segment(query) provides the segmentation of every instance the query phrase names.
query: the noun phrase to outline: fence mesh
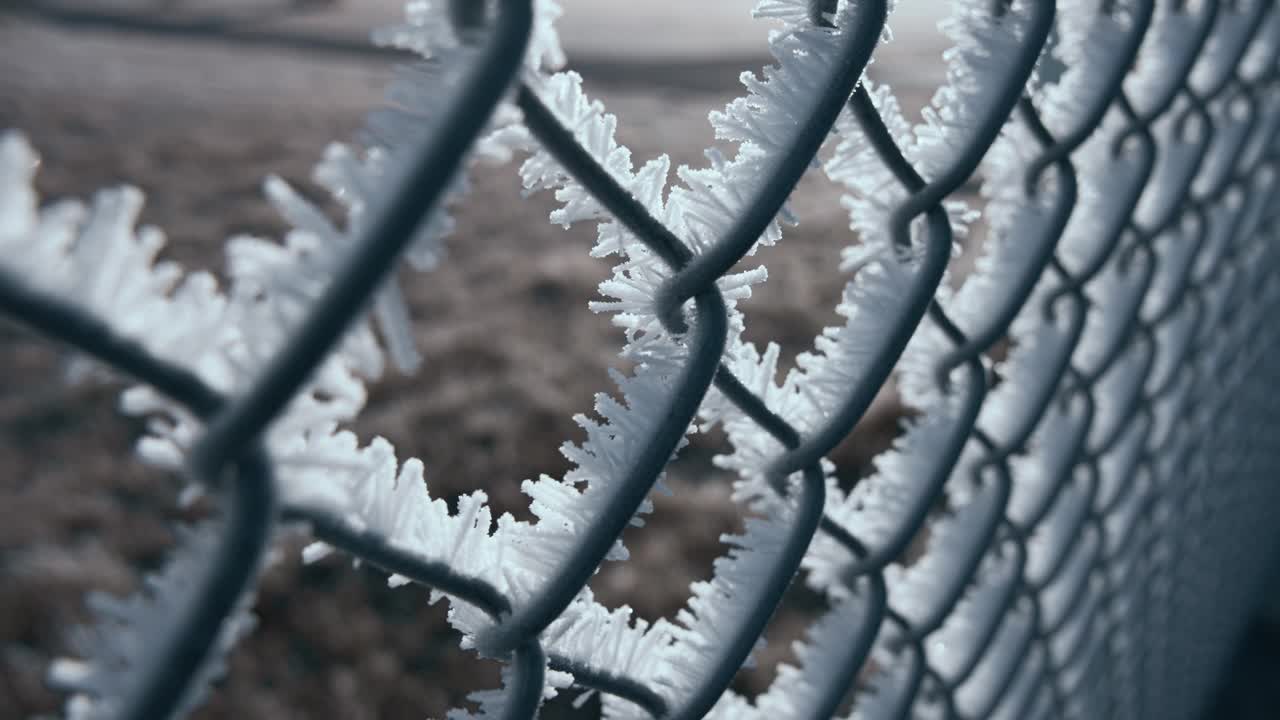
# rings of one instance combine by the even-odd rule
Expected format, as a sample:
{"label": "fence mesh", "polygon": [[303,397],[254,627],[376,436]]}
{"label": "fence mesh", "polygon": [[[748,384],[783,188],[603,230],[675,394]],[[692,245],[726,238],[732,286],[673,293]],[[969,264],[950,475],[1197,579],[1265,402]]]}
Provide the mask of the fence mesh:
{"label": "fence mesh", "polygon": [[[142,661],[61,667],[54,675],[83,699],[72,714],[150,719],[189,710],[244,627],[244,610],[274,526],[300,522],[325,544],[452,597],[480,652],[507,661],[507,688],[484,701],[505,717],[532,717],[548,684],[598,689],[610,717],[788,716],[1177,718],[1197,715],[1260,593],[1276,542],[1275,349],[1280,288],[1275,251],[1280,10],[1272,2],[961,2],[985,33],[953,65],[953,96],[943,96],[937,153],[920,133],[908,133],[888,90],[863,79],[892,8],[886,0],[762,4],[824,42],[825,77],[778,76],[799,94],[789,124],[752,129],[778,141],[760,161],[750,195],[725,204],[734,217],[713,240],[699,242],[627,182],[554,95],[566,87],[519,70],[536,20],[529,0],[448,6],[468,65],[395,183],[368,215],[350,254],[247,390],[229,397],[191,370],[161,359],[85,307],[10,271],[0,276],[0,306],[14,318],[149,385],[204,422],[184,461],[191,477],[223,498],[224,516],[212,533],[191,535],[179,591],[150,606],[120,605],[107,613],[149,627],[122,640]],[[580,213],[624,229],[649,255],[647,267],[633,249],[631,279],[653,280],[652,327],[632,331],[674,341],[679,351],[641,359],[655,370],[623,391],[653,391],[656,410],[631,426],[609,426],[626,471],[559,535],[527,535],[555,558],[530,588],[381,533],[371,518],[316,509],[280,489],[265,437],[361,316],[431,209],[437,206],[512,85],[523,128]],[[735,450],[724,463],[742,474],[739,492],[763,519],[719,573],[739,584],[696,589],[684,635],[599,618],[583,588],[633,519],[695,421],[722,420]],[[854,227],[869,237],[847,259],[854,276],[841,309],[849,324],[818,341],[823,359],[777,385],[769,361],[733,339],[738,316],[725,278],[772,228],[788,197],[833,132],[841,144],[827,173],[850,186]],[[797,573],[825,592],[831,602],[800,658],[755,705],[726,693]],[[891,381],[919,414],[869,478],[846,494],[835,488],[824,461]],[[968,214],[951,201],[977,173],[982,177],[987,230],[982,259],[955,291],[945,283]]]}

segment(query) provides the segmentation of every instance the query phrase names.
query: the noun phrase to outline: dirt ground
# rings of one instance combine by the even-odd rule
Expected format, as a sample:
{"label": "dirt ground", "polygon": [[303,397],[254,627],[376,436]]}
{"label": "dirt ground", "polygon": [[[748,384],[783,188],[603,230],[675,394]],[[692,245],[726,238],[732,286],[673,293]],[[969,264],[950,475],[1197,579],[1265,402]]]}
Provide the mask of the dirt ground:
{"label": "dirt ground", "polygon": [[[261,198],[260,180],[272,171],[306,188],[312,165],[328,140],[351,138],[384,84],[390,60],[97,30],[71,31],[0,15],[0,128],[22,128],[44,158],[38,184],[45,198],[78,197],[120,182],[138,185],[149,196],[143,219],[166,230],[170,255],[192,268],[219,266],[222,239],[237,233],[279,236],[283,226]],[[590,408],[621,343],[620,332],[585,308],[609,267],[586,256],[592,236],[586,227],[566,232],[545,222],[554,202],[547,195],[524,199],[512,168],[477,170],[473,198],[458,210],[459,232],[449,241],[449,260],[434,273],[404,276],[425,366],[415,378],[392,376],[372,389],[369,407],[355,428],[363,439],[385,435],[403,456],[423,457],[434,492],[447,495],[484,487],[499,508],[521,512],[520,480],[567,469],[557,447],[579,436],[570,416]],[[136,463],[130,447],[141,428],[115,411],[119,385],[66,386],[59,372],[66,358],[10,323],[0,323],[0,333],[0,611],[0,718],[19,718],[57,711],[61,699],[41,682],[48,662],[82,613],[86,591],[129,592],[142,571],[158,566],[174,539],[176,484]],[[284,541],[286,551],[264,580],[256,608],[260,626],[233,655],[227,679],[197,718],[415,718],[440,716],[471,690],[496,684],[496,668],[457,650],[457,637],[418,588],[386,589],[383,576],[335,559],[304,567],[297,559],[297,541]],[[740,520],[728,497],[728,479],[709,465],[720,438],[699,437],[671,470],[676,497],[660,501],[648,528],[635,534],[631,563],[607,567],[592,584],[607,604],[630,603],[641,617],[669,616],[684,603],[689,582],[709,576],[720,534],[737,528]],[[691,64],[585,62],[588,89],[622,119],[619,134],[640,159],[666,152],[678,163],[701,164],[700,151],[713,142],[705,114],[738,93],[735,63],[710,59]],[[851,239],[835,190],[810,178],[795,199],[802,222],[776,251],[760,253],[771,279],[747,306],[749,339],[779,341],[787,359],[807,348],[815,332],[830,322],[843,280],[834,269],[839,249]],[[870,457],[893,438],[897,417],[890,408],[872,416],[834,458],[849,480],[867,471]],[[815,599],[796,593],[771,636],[792,638],[816,609]],[[774,641],[757,669],[744,671],[736,687],[749,692],[761,690],[787,643]],[[888,66],[884,73],[900,72],[914,104],[928,96],[919,76]]]}

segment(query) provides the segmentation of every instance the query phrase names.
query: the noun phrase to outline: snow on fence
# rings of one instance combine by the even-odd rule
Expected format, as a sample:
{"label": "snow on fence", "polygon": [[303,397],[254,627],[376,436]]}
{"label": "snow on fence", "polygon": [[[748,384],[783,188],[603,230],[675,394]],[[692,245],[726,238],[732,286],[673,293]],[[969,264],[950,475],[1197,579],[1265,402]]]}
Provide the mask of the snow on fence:
{"label": "snow on fence", "polygon": [[[82,657],[57,661],[49,676],[70,692],[69,716],[151,719],[195,708],[251,621],[253,590],[273,530],[287,524],[313,534],[307,558],[343,551],[388,572],[392,584],[423,583],[447,598],[466,647],[505,662],[505,688],[477,694],[481,716],[531,717],[545,698],[574,687],[600,691],[606,717],[710,717],[1193,718],[1260,594],[1279,529],[1276,444],[1280,282],[1275,243],[1280,12],[1272,1],[954,0],[946,82],[916,125],[903,116],[891,90],[862,76],[892,22],[892,0],[760,0],[756,14],[783,23],[770,42],[777,62],[711,121],[737,153],[670,175],[665,157],[637,165],[614,137],[616,122],[561,65],[552,0],[419,1],[379,40],[429,58],[396,78],[390,108],[371,117],[372,148],[330,147],[316,173],[349,214],[339,227],[277,179],[267,193],[295,228],[285,243],[240,239],[228,243],[228,284],[154,260],[160,237],[133,227],[141,197],[129,190],[104,192],[89,209],[66,203],[40,209],[30,185],[35,154],[15,135],[0,144],[0,309],[140,383],[124,393],[124,410],[151,418],[138,450],[145,461],[180,469],[221,503],[218,519],[188,531],[168,567],[131,600],[94,599],[101,621],[74,638]],[[616,373],[617,396],[600,395],[583,444],[565,446],[574,470],[523,484],[536,522],[492,517],[481,492],[460,498],[455,511],[427,494],[422,463],[343,431],[388,361],[410,370],[418,361],[391,269],[402,258],[428,271],[452,225],[442,207],[466,192],[466,162],[518,156],[526,188],[556,191],[555,223],[597,223],[595,255],[618,260],[595,308],[626,328],[629,374]],[[596,603],[585,584],[603,561],[626,561],[619,534],[638,521],[687,434],[719,423],[733,447],[716,462],[738,474],[734,495],[750,519],[676,619],[648,624]],[[777,377],[777,349],[746,344],[737,304],[766,274],[738,267],[757,245],[782,242],[789,195],[808,171],[844,186],[851,227],[840,326],[826,329],[786,377]],[[766,693],[750,701],[727,691],[795,577],[827,596],[829,607]],[[851,492],[840,491],[825,458],[891,381],[913,412],[904,433]],[[987,226],[980,259],[953,291],[947,279],[958,241],[980,214]],[[963,184],[981,178],[978,201],[956,199]]]}

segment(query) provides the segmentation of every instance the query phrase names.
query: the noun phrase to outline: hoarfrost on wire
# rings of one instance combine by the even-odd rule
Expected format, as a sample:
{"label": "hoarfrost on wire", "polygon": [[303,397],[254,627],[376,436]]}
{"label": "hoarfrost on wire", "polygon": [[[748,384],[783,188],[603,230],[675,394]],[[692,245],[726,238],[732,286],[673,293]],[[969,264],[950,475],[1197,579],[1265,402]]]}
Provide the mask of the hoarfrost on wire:
{"label": "hoarfrost on wire", "polygon": [[[423,462],[400,459],[384,438],[363,444],[345,427],[365,406],[366,387],[391,364],[408,373],[420,366],[408,311],[393,279],[265,438],[286,504],[334,513],[355,529],[376,531],[395,546],[490,584],[518,607],[534,595],[614,492],[639,452],[636,441],[658,426],[689,351],[657,318],[655,296],[672,271],[535,143],[514,105],[502,104],[470,157],[491,163],[527,155],[518,172],[527,192],[552,190],[560,204],[550,222],[598,224],[593,256],[618,261],[593,308],[624,329],[631,373],[611,372],[618,394],[596,396],[596,417],[574,416],[587,438],[562,450],[575,467],[562,477],[523,482],[536,523],[493,517],[482,491],[459,498],[456,512],[429,495]],[[135,228],[142,197],[135,189],[104,190],[88,207],[71,201],[40,208],[31,183],[38,159],[15,134],[0,139],[0,247],[12,272],[95,313],[158,356],[190,368],[219,392],[240,391],[281,345],[364,227],[364,213],[412,139],[431,125],[475,51],[452,30],[439,1],[413,0],[402,24],[375,33],[375,41],[431,59],[396,71],[384,108],[370,115],[363,148],[337,144],[328,147],[313,176],[346,211],[338,225],[278,177],[267,178],[263,192],[292,228],[282,241],[237,236],[227,242],[227,285],[156,259],[165,239],[156,228]],[[748,92],[709,117],[718,138],[737,146],[732,158],[709,150],[707,167],[674,169],[665,155],[638,164],[615,137],[618,121],[567,71],[553,24],[560,11],[553,0],[539,0],[523,80],[610,175],[697,254],[712,248],[764,180],[768,159],[784,149],[823,77],[855,1],[838,2],[829,27],[814,26],[804,0],[760,0],[756,15],[782,24],[769,38],[776,65],[741,79]],[[924,240],[914,231],[905,250],[889,235],[890,215],[910,194],[887,167],[850,113],[840,118],[820,170],[847,192],[842,201],[858,241],[843,250],[841,270],[851,275],[836,310],[845,323],[825,330],[785,377],[778,379],[779,348],[746,343],[738,304],[767,276],[763,266],[728,275],[717,283],[728,305],[730,334],[724,363],[773,411],[806,434],[832,414],[844,389],[857,384],[917,275]],[[743,596],[781,545],[792,509],[766,481],[762,469],[783,447],[713,389],[689,433],[722,424],[734,449],[714,462],[738,475],[733,496],[751,515],[743,535],[723,538],[729,549],[673,622],[636,620],[628,608],[607,609],[586,588],[540,638],[549,653],[633,679],[673,704],[697,684],[719,641],[739,623]],[[984,553],[980,544],[1002,508],[996,483],[982,480],[971,441],[944,485],[947,508],[915,562],[891,565],[884,574],[892,608],[907,619],[939,621],[927,659],[938,668],[960,668],[979,637],[999,622],[988,611],[1018,573],[1000,545]],[[863,87],[901,151],[927,182],[946,173],[965,146],[1030,27],[1027,1],[994,18],[987,0],[956,0],[942,30],[952,40],[946,81],[916,124],[905,118],[891,90],[864,77]],[[961,425],[961,399],[941,391],[931,370],[951,345],[938,327],[919,327],[895,372],[898,389],[918,416],[852,493],[840,492],[828,476],[827,517],[875,550],[896,541],[904,520],[935,499],[927,480],[944,472],[938,450]],[[981,196],[989,237],[974,270],[954,292],[942,287],[935,298],[961,330],[974,334],[1005,297],[1008,278],[1034,272],[1042,249],[1021,240],[1040,236],[1068,179],[1049,169],[1037,185],[1023,180],[1044,149],[1025,119],[1013,119],[983,161]],[[1044,321],[1037,308],[1057,288],[1042,276],[1009,330],[1013,347],[976,422],[989,437],[1010,442],[1028,412],[1045,364],[1066,351],[1083,368],[1106,355],[1120,326],[1094,311],[1073,326]],[[835,628],[854,626],[866,611],[870,588],[845,580],[852,554],[820,534],[803,560],[807,583],[829,595],[832,607],[795,652],[801,668],[786,667],[755,703],[727,692],[713,711],[715,718],[801,714],[842,650]],[[1092,103],[1134,20],[1132,7],[1110,13],[1104,0],[1060,0],[1053,56],[1065,69],[1060,79],[1031,90],[1050,133],[1068,136],[1075,109]],[[51,675],[78,693],[67,704],[73,718],[105,711],[128,680],[108,671],[129,666],[146,647],[132,627],[141,612],[163,614],[183,587],[180,553],[143,594],[130,601],[94,602],[111,637],[87,629],[76,646],[85,661],[59,661]],[[1069,271],[1090,267],[1142,168],[1111,149],[1126,124],[1114,107],[1072,157],[1079,197],[1054,254]],[[1007,512],[1015,519],[1033,515],[1076,434],[1074,406],[1054,404],[1013,467]],[[1159,6],[1126,88],[1140,113],[1168,92],[1166,75],[1199,30],[1195,17]],[[138,454],[158,466],[176,468],[200,432],[197,420],[147,387],[131,387],[121,397],[123,411],[150,419]],[[851,717],[873,716],[900,701],[915,655],[903,661],[891,628],[876,640],[872,671]],[[1108,265],[1090,290],[1098,304],[1143,300],[1142,262],[1123,269]],[[422,228],[405,259],[419,271],[436,267],[455,223],[440,210]],[[1249,26],[1234,22],[1214,34],[1191,82],[1210,85]],[[1004,648],[1029,624],[1016,613],[998,633],[1002,640],[959,691],[962,706],[993,679]],[[1067,522],[1053,522],[1028,542],[1026,564],[1033,575],[1057,554]],[[246,610],[231,619],[189,702],[216,676],[220,659],[251,624]],[[493,621],[477,608],[457,601],[448,616],[468,644]],[[1105,382],[1134,385],[1151,358],[1124,356]],[[945,202],[953,234],[962,238],[980,214],[963,201]],[[779,242],[795,215],[787,207],[758,240],[761,246]],[[641,709],[610,695],[602,701],[607,718],[641,717]],[[931,604],[956,584],[965,587],[952,613]],[[502,692],[478,693],[482,715],[498,712]],[[1138,219],[1158,217],[1160,198],[1143,197]],[[552,672],[546,695],[571,685],[572,675]],[[953,575],[961,559],[978,557],[973,579]],[[1105,421],[1123,398],[1112,392],[1096,411]],[[465,173],[454,180],[451,200],[467,193]],[[1171,121],[1153,129],[1173,145]],[[303,556],[310,562],[328,551],[315,544]],[[627,559],[619,541],[606,559]],[[1244,72],[1262,62],[1249,52]]]}

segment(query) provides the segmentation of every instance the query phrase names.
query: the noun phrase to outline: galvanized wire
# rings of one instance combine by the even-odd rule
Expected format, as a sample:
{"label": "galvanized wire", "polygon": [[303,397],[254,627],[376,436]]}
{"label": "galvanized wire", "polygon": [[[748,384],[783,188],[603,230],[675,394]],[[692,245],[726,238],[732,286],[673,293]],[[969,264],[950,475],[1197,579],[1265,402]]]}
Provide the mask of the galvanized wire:
{"label": "galvanized wire", "polygon": [[[208,423],[190,458],[190,474],[227,498],[223,539],[195,604],[131,691],[120,718],[154,718],[171,714],[235,604],[252,585],[273,524],[304,521],[317,538],[385,570],[478,606],[493,622],[476,647],[514,667],[505,713],[526,718],[537,712],[547,668],[572,673],[577,684],[627,699],[657,718],[699,718],[711,710],[756,645],[817,533],[838,542],[853,557],[844,580],[865,604],[867,623],[851,632],[838,666],[824,673],[814,716],[832,716],[872,666],[887,700],[873,704],[888,717],[1191,717],[1201,707],[1254,602],[1277,536],[1266,507],[1280,500],[1272,476],[1280,458],[1268,441],[1280,412],[1272,389],[1280,374],[1273,355],[1280,331],[1270,319],[1280,303],[1275,237],[1280,109],[1269,103],[1280,90],[1275,47],[1261,71],[1247,75],[1242,62],[1278,9],[1270,2],[1175,3],[1165,9],[1196,25],[1155,100],[1137,108],[1125,86],[1154,21],[1156,0],[1104,4],[1099,12],[1124,14],[1126,36],[1077,116],[1056,134],[1044,120],[1035,74],[1054,33],[1056,2],[992,3],[991,14],[1025,13],[1019,44],[950,164],[926,179],[891,135],[861,79],[890,9],[886,0],[860,2],[820,96],[743,215],[713,247],[696,254],[601,167],[530,86],[514,83],[532,23],[529,0],[501,0],[489,17],[460,2],[451,17],[485,48],[442,123],[432,129],[399,185],[290,343],[243,396],[225,399],[185,371],[155,359],[76,307],[0,273],[0,310],[162,392]],[[683,336],[689,355],[664,417],[595,524],[578,530],[578,544],[526,603],[515,604],[495,587],[320,512],[277,507],[261,436],[342,337],[438,199],[492,112],[513,84],[526,128],[566,171],[673,272],[656,305],[669,332]],[[676,701],[622,673],[544,651],[539,637],[578,596],[662,474],[712,386],[786,449],[765,468],[773,490],[790,497],[798,512],[766,580],[748,592],[751,609],[726,638],[699,686]],[[716,282],[752,249],[814,159],[842,112],[847,113],[906,194],[889,215],[890,235],[904,256],[913,246],[912,227],[922,226],[923,248],[909,289],[861,377],[819,427],[803,434],[748,388],[724,361],[729,316]],[[825,512],[823,458],[848,436],[889,379],[914,335],[935,328],[950,345],[933,367],[936,390],[959,408],[931,472],[887,538],[871,544]],[[1006,279],[977,329],[952,321],[939,291],[956,242],[944,204],[971,179],[1000,136],[1019,126],[1040,149],[1021,180],[1027,197],[1049,207],[1019,274]],[[964,482],[991,497],[961,560],[942,570],[926,606],[908,607],[886,577],[931,522],[948,488]],[[1104,132],[1110,161],[1138,168],[1090,257],[1068,257],[1059,245],[1080,205],[1079,149]],[[1022,318],[1059,331],[1064,340],[1026,388],[1029,410],[996,429],[982,412],[1005,378],[992,356]],[[931,644],[979,591],[985,604],[960,659],[942,662]],[[1071,426],[1057,457],[1042,458],[1048,416]],[[1133,286],[1128,295],[1095,292],[1107,274]],[[1023,463],[1032,455],[1052,462],[1032,482]],[[813,0],[810,19],[822,25],[835,3]],[[979,572],[985,562],[1008,567],[1003,574]],[[1185,167],[1169,160],[1187,152]]]}

